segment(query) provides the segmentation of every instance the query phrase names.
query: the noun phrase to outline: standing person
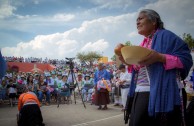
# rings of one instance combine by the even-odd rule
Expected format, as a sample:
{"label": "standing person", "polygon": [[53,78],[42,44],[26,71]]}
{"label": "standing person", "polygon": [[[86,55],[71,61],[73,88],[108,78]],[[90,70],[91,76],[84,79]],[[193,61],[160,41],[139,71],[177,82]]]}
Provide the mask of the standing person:
{"label": "standing person", "polygon": [[[109,96],[109,88],[108,81],[110,80],[110,76],[106,69],[104,69],[103,63],[99,63],[98,65],[98,69],[95,73],[94,77],[95,91],[96,92],[95,95],[95,101],[94,99],[95,105],[99,106],[98,110],[99,109],[101,109],[105,110],[108,109],[107,104],[109,104],[110,101]],[[104,105],[103,109],[102,107],[102,105]],[[104,87],[106,88],[103,88]]]}
{"label": "standing person", "polygon": [[18,122],[18,126],[44,126],[43,121],[43,120],[40,108],[40,103],[35,93],[29,90],[25,93],[21,94],[18,101],[18,107],[19,113]]}
{"label": "standing person", "polygon": [[113,85],[112,86],[112,90],[114,93],[114,106],[122,106],[123,108],[122,104],[121,93],[121,89],[119,85],[117,85],[117,83],[119,80],[119,78],[120,70],[115,71],[113,72],[114,78],[112,80]]}
{"label": "standing person", "polygon": [[126,71],[126,66],[122,64],[119,66],[119,70],[121,71],[119,81],[118,79],[117,86],[118,84],[121,88],[121,95],[123,108],[122,111],[124,111],[127,99],[128,91],[129,93],[129,88],[131,81],[131,73],[128,73],[127,69]]}
{"label": "standing person", "polygon": [[8,94],[9,97],[11,108],[14,104],[15,106],[17,92],[16,85],[14,84],[12,79],[10,79],[9,82],[8,86],[7,84]]}
{"label": "standing person", "polygon": [[[152,126],[181,126],[184,121],[183,116],[184,118],[183,109],[181,112],[181,101],[183,100],[179,94],[183,87],[180,83],[180,77],[184,80],[187,76],[192,65],[193,64],[191,55],[187,44],[180,38],[176,35],[170,31],[164,29],[162,21],[158,13],[153,10],[149,9],[145,9],[140,11],[137,20],[137,25],[138,33],[145,37],[143,41],[140,46],[151,49],[151,53],[139,62],[140,66],[134,66],[133,68],[132,81],[131,85],[128,99],[133,98],[133,102],[130,119],[129,126],[143,126],[147,125]],[[123,58],[124,57],[120,56],[120,60],[124,62]]]}

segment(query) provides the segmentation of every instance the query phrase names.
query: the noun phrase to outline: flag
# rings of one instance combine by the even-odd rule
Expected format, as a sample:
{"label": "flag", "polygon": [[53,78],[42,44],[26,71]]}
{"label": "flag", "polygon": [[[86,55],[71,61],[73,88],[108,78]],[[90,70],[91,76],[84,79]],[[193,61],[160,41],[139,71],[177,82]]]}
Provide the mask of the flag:
{"label": "flag", "polygon": [[1,51],[0,49],[0,79],[4,77],[6,73],[6,69],[7,67],[6,62],[2,56]]}

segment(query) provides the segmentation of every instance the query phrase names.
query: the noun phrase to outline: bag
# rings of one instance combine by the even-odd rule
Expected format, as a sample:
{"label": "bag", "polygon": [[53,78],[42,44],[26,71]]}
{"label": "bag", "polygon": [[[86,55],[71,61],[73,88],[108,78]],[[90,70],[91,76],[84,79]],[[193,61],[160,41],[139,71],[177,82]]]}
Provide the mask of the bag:
{"label": "bag", "polygon": [[194,117],[194,96],[193,96],[191,101],[188,106],[186,112],[186,125],[189,126],[194,126],[194,119],[193,121]]}
{"label": "bag", "polygon": [[76,84],[70,83],[69,88],[72,89],[76,88]]}
{"label": "bag", "polygon": [[85,84],[83,88],[86,89],[84,88],[89,89],[90,89],[94,87],[94,85],[92,84]]}
{"label": "bag", "polygon": [[129,119],[129,116],[131,113],[132,106],[134,97],[127,96],[127,100],[124,112],[124,120],[125,124],[127,124]]}
{"label": "bag", "polygon": [[105,93],[109,90],[105,89],[101,88],[102,89],[98,90],[98,92]]}
{"label": "bag", "polygon": [[129,85],[120,85],[120,86],[122,89],[129,88]]}
{"label": "bag", "polygon": [[69,90],[69,88],[61,88],[61,91],[64,92],[68,92]]}

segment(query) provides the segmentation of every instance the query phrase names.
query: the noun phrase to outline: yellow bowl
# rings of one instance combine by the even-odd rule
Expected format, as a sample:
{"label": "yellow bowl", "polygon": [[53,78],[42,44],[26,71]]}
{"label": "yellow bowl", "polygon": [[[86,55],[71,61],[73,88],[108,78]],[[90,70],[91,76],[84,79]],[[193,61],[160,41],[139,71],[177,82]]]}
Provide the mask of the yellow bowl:
{"label": "yellow bowl", "polygon": [[149,55],[151,52],[152,51],[148,49],[140,46],[126,46],[121,48],[121,53],[126,63],[131,64],[137,65],[139,61],[141,61],[144,57]]}

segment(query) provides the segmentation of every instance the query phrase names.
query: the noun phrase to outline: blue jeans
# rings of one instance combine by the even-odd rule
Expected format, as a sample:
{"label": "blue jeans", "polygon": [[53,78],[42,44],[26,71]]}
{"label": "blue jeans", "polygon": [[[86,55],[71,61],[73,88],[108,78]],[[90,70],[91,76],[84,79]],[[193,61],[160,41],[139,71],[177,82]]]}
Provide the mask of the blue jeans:
{"label": "blue jeans", "polygon": [[46,96],[46,102],[50,103],[50,91],[42,92],[43,91],[38,91],[38,98],[40,102],[42,102],[43,96],[44,93]]}

